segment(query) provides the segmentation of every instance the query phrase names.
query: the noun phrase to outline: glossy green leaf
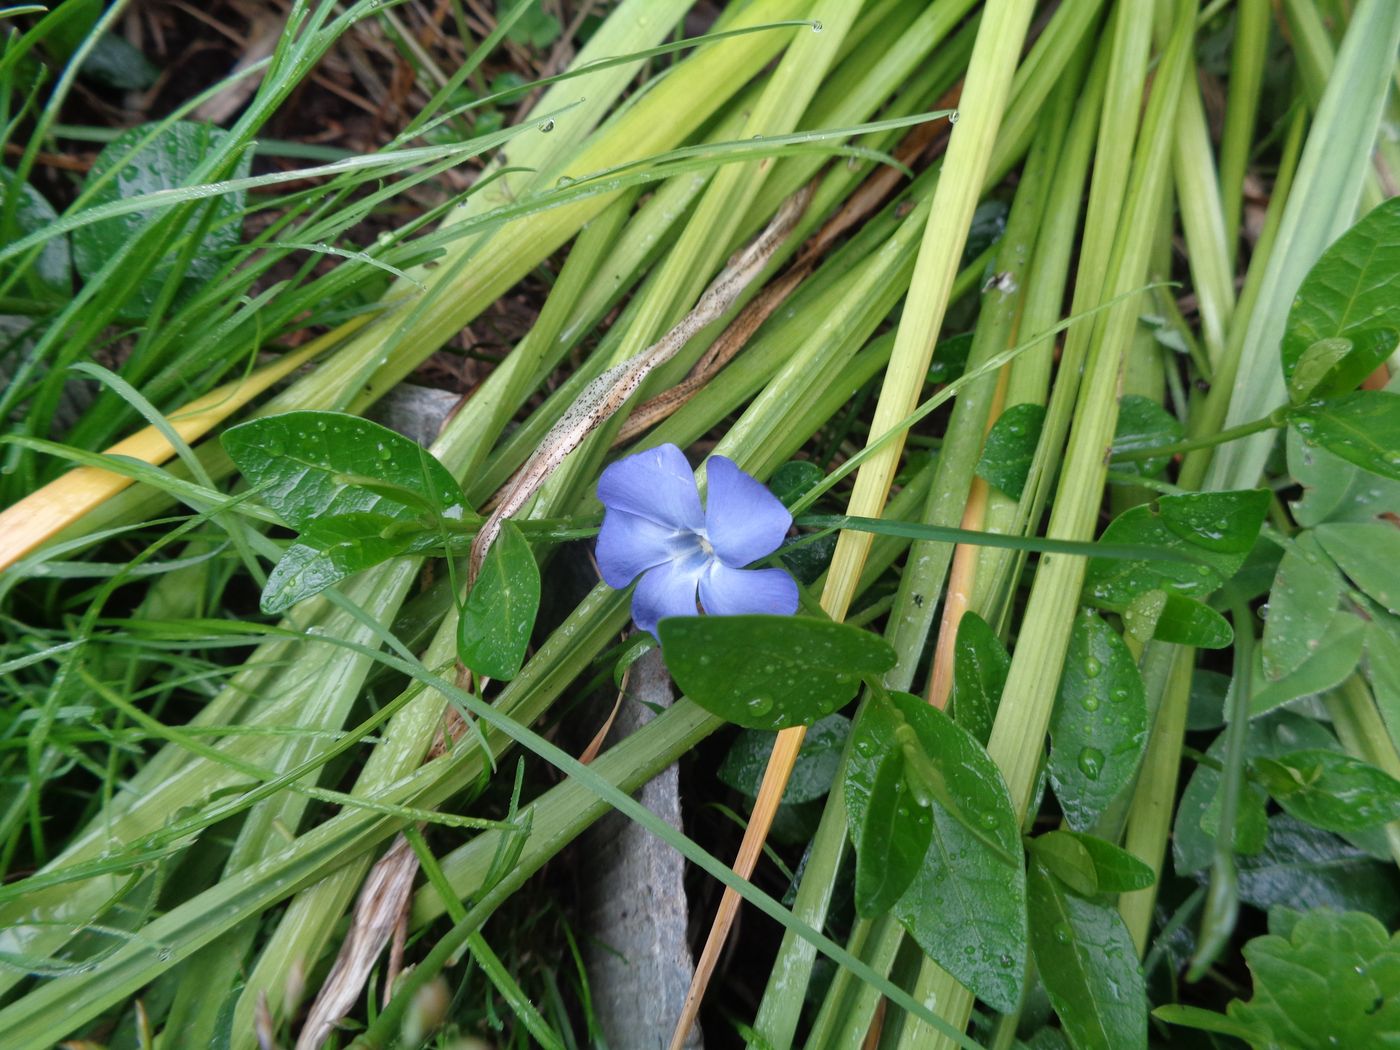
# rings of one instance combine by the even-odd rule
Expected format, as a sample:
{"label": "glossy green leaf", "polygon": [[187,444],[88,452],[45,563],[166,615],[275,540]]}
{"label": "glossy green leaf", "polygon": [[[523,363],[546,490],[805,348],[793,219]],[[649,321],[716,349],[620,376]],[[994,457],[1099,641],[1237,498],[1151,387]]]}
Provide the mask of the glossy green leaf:
{"label": "glossy green leaf", "polygon": [[1336,613],[1342,590],[1342,577],[1308,532],[1299,534],[1285,552],[1278,569],[1269,595],[1261,649],[1265,681],[1277,681],[1298,668],[1310,655],[1318,650]]}
{"label": "glossy green leaf", "polygon": [[1383,391],[1361,390],[1324,401],[1310,402],[1293,408],[1288,415],[1290,423],[1304,439],[1320,445],[1336,455],[1372,473],[1394,480],[1400,480],[1400,394]]}
{"label": "glossy green leaf", "polygon": [[[177,120],[123,165],[115,177],[103,182],[87,203],[91,207],[190,185],[193,174],[229,134],[210,124]],[[130,316],[142,317],[155,301],[184,247],[183,238],[194,234],[210,217],[182,278],[186,288],[207,282],[228,262],[228,252],[240,243],[244,192],[235,190],[198,207],[179,235],[170,239],[168,255],[148,272],[125,307]],[[74,266],[84,280],[92,279],[119,249],[136,236],[149,221],[169,213],[157,209],[117,216],[77,228],[71,235]],[[118,164],[127,153],[152,131],[153,125],[142,125],[124,132],[104,147],[86,177],[90,185]],[[251,152],[245,152],[227,179],[246,178],[251,166]]]}
{"label": "glossy green leaf", "polygon": [[1400,782],[1383,771],[1350,755],[1329,750],[1311,749],[1291,752],[1276,759],[1258,757],[1253,764],[1255,776],[1283,808],[1293,816],[1324,829],[1340,833],[1359,831],[1400,819]]}
{"label": "glossy green leaf", "polygon": [[[73,291],[70,250],[68,238],[61,236],[47,240],[22,279],[22,286],[37,299],[64,301],[72,297]],[[19,195],[15,210],[14,234],[21,236],[43,229],[58,218],[56,211],[46,198],[26,182],[17,187]],[[13,173],[0,164],[0,198],[16,189]],[[0,264],[0,277],[8,277],[12,264]]]}
{"label": "glossy green leaf", "polygon": [[533,554],[519,527],[506,520],[483,562],[480,573],[468,596],[458,623],[458,657],[462,664],[481,676],[503,681],[513,679],[522,666],[540,604],[540,574]]}
{"label": "glossy green leaf", "polygon": [[937,345],[927,377],[928,384],[937,385],[949,383],[961,377],[964,373],[972,345],[974,332],[966,332],[940,340]]}
{"label": "glossy green leaf", "polygon": [[1242,902],[1264,910],[1279,905],[1302,909],[1322,907],[1366,911],[1389,925],[1400,918],[1400,881],[1393,863],[1378,862],[1365,851],[1324,830],[1312,826],[1286,813],[1270,817],[1266,849],[1255,855],[1237,857],[1237,891]]}
{"label": "glossy green leaf", "polygon": [[1012,406],[1002,413],[989,432],[975,472],[1014,500],[1021,497],[1046,415],[1045,406],[1026,402]]}
{"label": "glossy green leaf", "polygon": [[1211,649],[1227,647],[1233,639],[1233,629],[1223,616],[1202,602],[1162,590],[1151,590],[1138,595],[1122,613],[1124,632],[1143,642],[1153,639],[1200,648]]}
{"label": "glossy green leaf", "polygon": [[1099,893],[1129,892],[1150,887],[1156,880],[1151,867],[1132,854],[1099,837],[1072,831],[1057,830],[1047,834],[1071,838],[1083,849],[1092,861]]}
{"label": "glossy green leaf", "polygon": [[818,721],[849,701],[858,689],[860,676],[879,674],[894,664],[894,651],[877,635],[846,625],[802,616],[682,616],[663,620],[657,627],[667,665],[680,690],[705,709],[746,728],[774,730]]}
{"label": "glossy green leaf", "polygon": [[1301,915],[1286,937],[1271,934],[1251,939],[1242,950],[1254,981],[1251,1000],[1233,999],[1224,1015],[1175,1007],[1163,1007],[1154,1013],[1166,1021],[1236,1036],[1259,1048],[1292,1047],[1321,1050],[1333,1047],[1380,1048],[1400,1046],[1400,934],[1391,934],[1374,917],[1360,912],[1338,912],[1322,909]]}
{"label": "glossy green leaf", "polygon": [[882,756],[899,743],[900,729],[913,728],[921,754],[942,779],[942,796],[951,800],[961,817],[954,817],[942,802],[933,806],[933,837],[921,868],[892,912],[925,952],[985,1001],[1004,1011],[1019,1002],[1026,955],[1025,871],[1022,867],[1017,823],[1000,771],[973,737],[920,698],[903,692],[868,701],[854,727],[843,787],[850,831],[859,853],[871,789]]}
{"label": "glossy green leaf", "polygon": [[[1172,838],[1175,871],[1182,876],[1207,868],[1211,862],[1215,845],[1214,821],[1206,816],[1218,811],[1218,800],[1221,784],[1220,773],[1210,765],[1203,763],[1196,766],[1178,802]],[[1279,711],[1251,722],[1245,743],[1245,760],[1260,757],[1275,757],[1300,748],[1335,748],[1339,746],[1333,736],[1317,722],[1290,711]],[[1206,750],[1206,756],[1215,763],[1222,762],[1224,755],[1224,735],[1220,733]],[[1236,828],[1236,847],[1247,845],[1248,826]],[[1262,798],[1262,789],[1248,784],[1247,791]]]}
{"label": "glossy green leaf", "polygon": [[310,522],[278,561],[269,575],[259,603],[264,613],[277,614],[360,571],[407,552],[420,534],[392,529],[399,523],[395,518],[371,512],[351,512]]}
{"label": "glossy green leaf", "polygon": [[1388,523],[1336,523],[1320,525],[1313,533],[1322,547],[1359,588],[1393,614],[1400,612],[1400,530]]}
{"label": "glossy green leaf", "polygon": [[1131,937],[1116,908],[1069,893],[1041,863],[1033,863],[1029,878],[1030,937],[1038,971],[1062,1026],[1074,1050],[1131,1050],[1147,1048],[1147,1006],[1144,980]]}
{"label": "glossy green leaf", "polygon": [[1288,382],[1289,399],[1298,404],[1312,399],[1329,397],[1353,391],[1394,352],[1400,333],[1391,328],[1376,328],[1356,331],[1345,337],[1339,336],[1321,340],[1306,348]]}
{"label": "glossy green leaf", "polygon": [[1092,897],[1099,893],[1099,883],[1093,858],[1074,832],[1050,831],[1031,839],[1028,844],[1031,855],[1035,862],[1042,865],[1071,891],[1081,896]]}
{"label": "glossy green leaf", "polygon": [[1086,601],[1119,611],[1127,608],[1137,596],[1156,589],[1190,598],[1204,598],[1219,588],[1240,568],[1257,538],[1270,498],[1266,490],[1244,490],[1236,492],[1206,493],[1160,498],[1156,509],[1145,505],[1134,507],[1119,515],[1103,532],[1101,543],[1143,545],[1175,553],[1181,561],[1094,558],[1090,560],[1085,582]]}
{"label": "glossy green leaf", "polygon": [[1400,302],[1394,294],[1394,278],[1400,271],[1400,200],[1392,199],[1380,205],[1340,236],[1318,259],[1300,285],[1289,312],[1280,349],[1284,377],[1291,379],[1308,349],[1320,340],[1336,337],[1350,337],[1364,329],[1382,327],[1400,330]]}
{"label": "glossy green leaf", "polygon": [[1231,680],[1229,675],[1198,667],[1193,673],[1187,723],[1187,728],[1192,731],[1214,730],[1225,724],[1224,703]]}
{"label": "glossy green leaf", "polygon": [[780,466],[769,479],[768,488],[786,506],[791,506],[824,479],[825,475],[818,465],[808,460],[792,460]]}
{"label": "glossy green leaf", "polygon": [[967,611],[959,622],[955,643],[954,672],[949,707],[949,711],[954,720],[985,746],[990,736],[993,722],[1010,666],[1010,657],[1005,647],[990,626],[976,613]]}
{"label": "glossy green leaf", "polygon": [[[783,804],[799,804],[823,798],[832,786],[851,727],[850,720],[839,714],[831,714],[808,727],[782,798]],[[750,798],[757,798],[775,738],[773,733],[753,730],[739,732],[720,766],[717,775],[722,782]]]}
{"label": "glossy green leaf", "polygon": [[1298,525],[1309,527],[1332,521],[1375,521],[1379,515],[1400,509],[1400,481],[1384,478],[1363,469],[1305,440],[1291,427],[1286,435],[1288,473],[1303,487],[1303,496],[1290,505]]}
{"label": "glossy green leaf", "polygon": [[1069,643],[1050,726],[1052,748],[1047,770],[1069,825],[1076,830],[1089,830],[1119,794],[1133,781],[1147,739],[1146,706],[1142,680],[1131,652],[1116,631],[1095,614],[1086,610],[1076,619]]}
{"label": "glossy green leaf", "polygon": [[1356,667],[1360,661],[1364,639],[1365,621],[1349,613],[1341,612],[1334,617],[1316,648],[1296,668],[1279,679],[1262,685],[1252,695],[1249,708],[1251,719],[1293,699],[1323,692],[1340,684]]}
{"label": "glossy green leaf", "polygon": [[888,750],[878,765],[871,785],[856,863],[855,902],[857,913],[864,918],[872,918],[888,911],[905,892],[921,868],[932,838],[932,811],[917,801],[906,774],[904,752],[900,747]]}
{"label": "glossy green leaf", "polygon": [[[1179,420],[1151,398],[1129,394],[1121,398],[1112,451],[1115,455],[1131,452],[1135,453],[1180,441],[1184,436],[1184,429]],[[1113,469],[1126,473],[1135,473],[1150,477],[1160,475],[1170,462],[1170,454],[1145,458],[1121,461],[1113,464]]]}
{"label": "glossy green leaf", "polygon": [[354,416],[333,412],[296,411],[253,420],[229,429],[220,438],[225,449],[250,483],[259,489],[258,498],[297,531],[327,517],[351,513],[370,513],[401,521],[417,520],[420,510],[386,494],[390,489],[352,484],[346,479],[361,476],[409,489],[446,519],[461,519],[466,515],[465,499],[454,477],[429,453],[414,442],[382,426]]}

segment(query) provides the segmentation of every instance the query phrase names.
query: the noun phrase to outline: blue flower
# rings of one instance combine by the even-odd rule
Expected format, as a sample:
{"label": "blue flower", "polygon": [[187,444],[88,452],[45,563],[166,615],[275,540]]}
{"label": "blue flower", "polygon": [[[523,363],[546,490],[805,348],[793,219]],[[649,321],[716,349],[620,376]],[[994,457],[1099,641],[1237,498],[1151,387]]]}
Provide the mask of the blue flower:
{"label": "blue flower", "polygon": [[655,635],[658,621],[664,617],[694,615],[701,611],[721,615],[756,613],[793,614],[798,606],[797,585],[787,572],[776,568],[750,570],[742,567],[777,550],[792,523],[791,515],[776,497],[727,458],[716,455],[708,460],[708,500],[704,511],[691,469],[682,451],[671,443],[617,461],[605,469],[598,483],[598,496],[606,510],[595,553],[604,582],[620,590],[641,576],[633,598],[633,617],[638,627]]}

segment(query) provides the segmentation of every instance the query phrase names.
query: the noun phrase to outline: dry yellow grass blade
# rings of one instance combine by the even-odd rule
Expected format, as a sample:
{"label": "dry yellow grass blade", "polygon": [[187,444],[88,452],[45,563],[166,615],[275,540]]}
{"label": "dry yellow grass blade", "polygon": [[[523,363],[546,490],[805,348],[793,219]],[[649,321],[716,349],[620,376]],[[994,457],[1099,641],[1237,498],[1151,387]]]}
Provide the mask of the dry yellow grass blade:
{"label": "dry yellow grass blade", "polygon": [[[93,467],[78,467],[0,512],[0,571],[15,562],[133,483],[130,477]],[[282,379],[369,321],[372,316],[365,314],[308,343],[303,348],[243,378],[227,383],[196,399],[169,417],[171,428],[187,443],[198,439]],[[106,455],[120,455],[156,466],[170,458],[176,450],[157,428],[149,426],[108,448]]]}

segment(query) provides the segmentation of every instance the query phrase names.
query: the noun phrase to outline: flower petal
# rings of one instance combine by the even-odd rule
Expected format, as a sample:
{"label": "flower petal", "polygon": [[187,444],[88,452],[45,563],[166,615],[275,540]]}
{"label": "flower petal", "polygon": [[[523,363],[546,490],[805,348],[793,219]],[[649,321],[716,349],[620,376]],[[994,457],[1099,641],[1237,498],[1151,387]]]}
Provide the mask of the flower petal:
{"label": "flower petal", "polygon": [[610,510],[620,510],[678,530],[700,531],[705,523],[692,470],[680,449],[673,444],[666,444],[625,458],[610,465],[604,470],[598,483],[598,499]]}
{"label": "flower petal", "polygon": [[642,572],[653,567],[700,551],[700,539],[693,531],[676,529],[619,509],[607,509],[594,551],[603,580],[609,585],[619,589],[627,586]]}
{"label": "flower petal", "polygon": [[707,465],[708,489],[705,525],[709,541],[722,562],[732,568],[739,568],[771,553],[779,547],[792,523],[792,517],[782,503],[763,485],[725,457],[716,455],[710,458]]}
{"label": "flower petal", "polygon": [[798,588],[792,577],[782,569],[772,568],[752,570],[735,569],[714,561],[700,579],[699,590],[701,604],[707,613],[717,615],[762,614],[790,615],[797,611],[798,604]]}
{"label": "flower petal", "polygon": [[699,555],[685,559],[666,562],[647,571],[642,577],[634,593],[632,608],[634,620],[639,628],[655,635],[658,621],[662,618],[676,616],[697,615],[696,594],[699,581],[711,559]]}

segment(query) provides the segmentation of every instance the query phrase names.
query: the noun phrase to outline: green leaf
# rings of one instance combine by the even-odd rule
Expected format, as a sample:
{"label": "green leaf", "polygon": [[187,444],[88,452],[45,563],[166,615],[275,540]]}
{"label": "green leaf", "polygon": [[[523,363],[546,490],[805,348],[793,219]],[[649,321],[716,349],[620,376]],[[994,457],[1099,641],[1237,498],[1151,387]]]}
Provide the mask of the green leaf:
{"label": "green leaf", "polygon": [[[73,289],[69,240],[60,235],[45,242],[36,259],[24,276],[22,284],[34,298],[51,301],[66,301],[72,297]],[[58,219],[57,213],[47,199],[27,183],[16,184],[13,173],[0,164],[0,200],[10,193],[18,192],[13,231],[18,237],[39,231]],[[12,264],[0,264],[0,277],[7,277]]]}
{"label": "green leaf", "polygon": [[861,675],[876,675],[892,667],[896,656],[888,644],[873,633],[838,623],[804,617],[751,615],[679,617],[665,619],[657,626],[667,665],[680,690],[708,711],[746,728],[775,730],[815,722],[850,701],[858,688]]}
{"label": "green leaf", "polygon": [[1303,438],[1368,471],[1393,480],[1400,480],[1400,394],[1384,391],[1362,390],[1324,401],[1311,402],[1290,409],[1289,421]]}
{"label": "green leaf", "polygon": [[[1150,398],[1129,394],[1121,398],[1115,434],[1111,451],[1115,455],[1130,452],[1136,452],[1178,442],[1184,437],[1184,429],[1179,420]],[[1162,473],[1170,462],[1170,454],[1138,460],[1131,460],[1113,464],[1116,470],[1153,477]]]}
{"label": "green leaf", "polygon": [[1303,496],[1291,504],[1292,514],[1300,526],[1311,527],[1330,521],[1375,521],[1377,517],[1400,506],[1400,481],[1385,479],[1364,470],[1316,445],[1304,441],[1295,429],[1289,428],[1286,440],[1288,471],[1304,488]]}
{"label": "green leaf", "polygon": [[260,606],[264,613],[277,614],[362,570],[407,552],[421,534],[390,529],[398,523],[394,518],[370,512],[351,512],[310,522],[273,568],[261,595]]}
{"label": "green leaf", "polygon": [[1400,270],[1400,200],[1392,199],[1378,206],[1343,234],[1324,251],[1300,285],[1289,313],[1280,349],[1284,378],[1291,379],[1308,348],[1322,339],[1349,337],[1362,329],[1382,327],[1400,330],[1400,303],[1394,293],[1394,277]]}
{"label": "green leaf", "polygon": [[1147,739],[1144,687],[1134,659],[1121,637],[1097,615],[1087,609],[1077,619],[1072,630],[1050,726],[1053,748],[1046,768],[1069,825],[1076,830],[1089,830],[1135,775]]}
{"label": "green leaf", "polygon": [[1349,613],[1339,612],[1333,619],[1316,649],[1294,670],[1277,680],[1264,685],[1252,694],[1249,709],[1251,719],[1291,700],[1323,692],[1340,684],[1356,667],[1360,661],[1364,639],[1365,621]]}
{"label": "green leaf", "polygon": [[985,746],[990,734],[1010,665],[1010,657],[1005,647],[986,621],[969,610],[960,620],[955,642],[954,672],[949,711],[954,720]]}
{"label": "green leaf", "polygon": [[1233,640],[1233,629],[1222,615],[1201,602],[1161,590],[1151,590],[1137,596],[1122,613],[1125,632],[1143,643],[1154,638],[1166,642],[1210,649],[1227,647]]}
{"label": "green leaf", "polygon": [[1368,666],[1376,703],[1393,744],[1400,749],[1400,620],[1379,613],[1366,628],[1365,642]]}
{"label": "green leaf", "polygon": [[855,904],[857,912],[862,918],[872,918],[887,912],[905,892],[921,867],[932,838],[932,813],[927,806],[919,804],[907,778],[903,749],[896,747],[887,751],[878,766],[871,784],[856,864],[855,885]]}
{"label": "green leaf", "polygon": [[1132,940],[1117,909],[1067,892],[1041,863],[1032,864],[1029,880],[1030,939],[1038,971],[1061,1024],[1075,1050],[1130,1050],[1147,1048],[1147,1007],[1144,980]]}
{"label": "green leaf", "polygon": [[[785,804],[799,804],[820,799],[828,793],[834,780],[851,727],[851,721],[841,714],[832,714],[816,722],[807,730],[781,801]],[[723,783],[750,798],[757,798],[776,734],[746,729],[737,735],[716,774]]]}
{"label": "green leaf", "polygon": [[1268,681],[1277,681],[1298,668],[1310,655],[1318,650],[1336,613],[1342,590],[1342,578],[1309,533],[1299,533],[1286,550],[1277,570],[1269,596],[1261,649],[1264,678]]}
{"label": "green leaf", "polygon": [[790,507],[824,479],[825,474],[817,464],[807,460],[793,460],[781,465],[769,479],[768,488],[784,505]]}
{"label": "green leaf", "polygon": [[1391,524],[1373,523],[1335,523],[1321,525],[1313,531],[1317,541],[1358,587],[1393,615],[1400,611],[1400,531]]}
{"label": "green leaf", "polygon": [[1142,545],[1176,553],[1182,560],[1174,561],[1095,558],[1090,560],[1085,581],[1085,598],[1102,607],[1122,612],[1137,596],[1156,589],[1190,598],[1203,598],[1217,590],[1240,568],[1257,538],[1271,495],[1265,490],[1244,490],[1235,492],[1205,493],[1160,498],[1156,510],[1146,505],[1134,507],[1119,515],[1104,531],[1099,541],[1108,544]]}
{"label": "green leaf", "polygon": [[1336,1047],[1379,1048],[1400,1046],[1400,933],[1388,934],[1385,927],[1369,914],[1320,909],[1301,916],[1286,937],[1271,934],[1251,939],[1242,950],[1254,982],[1250,1001],[1231,1000],[1226,1016],[1176,1007],[1155,1012],[1167,1021],[1236,1036],[1259,1048],[1287,1047],[1302,1050],[1329,1050]]}
{"label": "green leaf", "polygon": [[1040,837],[1056,836],[1073,839],[1091,860],[1097,881],[1098,892],[1105,893],[1129,892],[1150,887],[1156,880],[1151,867],[1132,854],[1099,837],[1072,831],[1056,830]]}
{"label": "green leaf", "polygon": [[1395,349],[1400,336],[1394,329],[1376,328],[1353,332],[1349,337],[1334,337],[1321,340],[1306,349],[1288,383],[1289,398],[1295,405],[1312,398],[1326,398],[1354,390],[1386,360]]}
{"label": "green leaf", "polygon": [[[1233,828],[1233,850],[1237,855],[1255,855],[1265,850],[1268,833],[1268,795],[1256,784],[1250,783],[1245,786],[1238,799]],[[1219,824],[1223,805],[1223,796],[1218,792],[1210,801],[1200,819],[1200,829],[1213,840],[1218,840],[1220,836]]]}
{"label": "green leaf", "polygon": [[[193,174],[226,138],[229,133],[209,124],[178,121],[170,125],[122,166],[115,177],[104,182],[88,200],[87,207],[96,207],[121,200],[190,185]],[[211,217],[181,279],[186,290],[210,280],[228,261],[228,252],[240,243],[244,192],[232,191],[197,207],[188,224],[169,239],[167,257],[152,267],[125,305],[126,316],[144,317],[155,302],[183,247],[183,239],[196,233],[207,216]],[[138,235],[147,223],[168,213],[159,209],[116,216],[75,229],[71,235],[74,265],[84,281],[92,279],[118,250]],[[116,166],[155,126],[147,124],[126,131],[104,147],[86,177],[89,186]],[[251,151],[245,152],[227,178],[244,178],[250,172]]]}
{"label": "green leaf", "polygon": [[432,455],[412,441],[387,428],[355,416],[333,412],[298,411],[257,419],[232,427],[221,436],[223,446],[245,477],[259,490],[259,498],[293,528],[300,531],[329,516],[353,513],[371,513],[401,521],[417,520],[419,511],[401,500],[390,497],[383,486],[375,490],[346,482],[347,476],[366,476],[409,489],[446,519],[464,518],[466,501],[455,479]]}
{"label": "green leaf", "polygon": [[1188,730],[1197,731],[1216,729],[1225,724],[1224,703],[1231,680],[1229,676],[1219,672],[1198,668],[1193,673],[1187,723]]}
{"label": "green leaf", "polygon": [[974,332],[966,332],[940,340],[937,345],[930,368],[927,374],[927,384],[932,385],[940,385],[949,383],[959,378],[964,374],[972,345]]}
{"label": "green leaf", "polygon": [[540,604],[540,573],[527,541],[516,525],[506,520],[483,561],[480,573],[468,596],[458,622],[458,657],[464,665],[481,676],[503,681],[513,679],[522,666]]}
{"label": "green leaf", "polygon": [[1340,833],[1359,831],[1400,819],[1400,782],[1378,768],[1349,755],[1330,750],[1310,749],[1287,753],[1277,759],[1259,758],[1252,763],[1255,775],[1280,805],[1291,815],[1321,828]]}
{"label": "green leaf", "polygon": [[[1217,811],[1221,781],[1219,772],[1209,764],[1196,765],[1178,804],[1173,833],[1174,869],[1180,875],[1188,875],[1210,865],[1216,844],[1212,821],[1207,820],[1207,814]],[[1276,757],[1302,747],[1313,748],[1339,747],[1335,738],[1319,723],[1290,711],[1278,711],[1251,722],[1245,743],[1245,760],[1260,757]],[[1225,738],[1220,733],[1206,750],[1206,756],[1217,763],[1223,761]],[[1247,835],[1247,828],[1239,827],[1236,831],[1236,849],[1242,844],[1240,835]],[[1247,792],[1263,794],[1257,786],[1247,785]]]}
{"label": "green leaf", "polygon": [[1279,904],[1297,908],[1327,907],[1365,911],[1390,924],[1400,917],[1400,880],[1396,876],[1394,864],[1378,862],[1363,850],[1326,831],[1314,827],[1287,814],[1277,814],[1270,819],[1266,849],[1255,855],[1238,857],[1237,890],[1242,902],[1264,910]]}
{"label": "green leaf", "polygon": [[1031,856],[1073,892],[1083,897],[1093,897],[1099,893],[1099,883],[1093,858],[1074,832],[1050,831],[1030,840],[1029,845]]}
{"label": "green leaf", "polygon": [[[850,831],[859,855],[872,785],[882,756],[899,745],[900,730],[912,727],[922,755],[943,781],[942,796],[952,801],[960,816],[954,817],[942,802],[934,806],[932,842],[915,879],[893,908],[893,913],[924,951],[982,999],[1003,1012],[1019,1003],[1026,956],[1025,872],[1021,864],[1017,822],[1000,772],[981,746],[946,715],[911,694],[895,693],[867,701],[854,727],[843,787]],[[1016,857],[1018,862],[1008,864],[1004,857]]]}
{"label": "green leaf", "polygon": [[1025,401],[1002,412],[988,434],[981,457],[976,467],[976,474],[1015,500],[1020,498],[1025,484],[1046,414],[1045,406]]}

